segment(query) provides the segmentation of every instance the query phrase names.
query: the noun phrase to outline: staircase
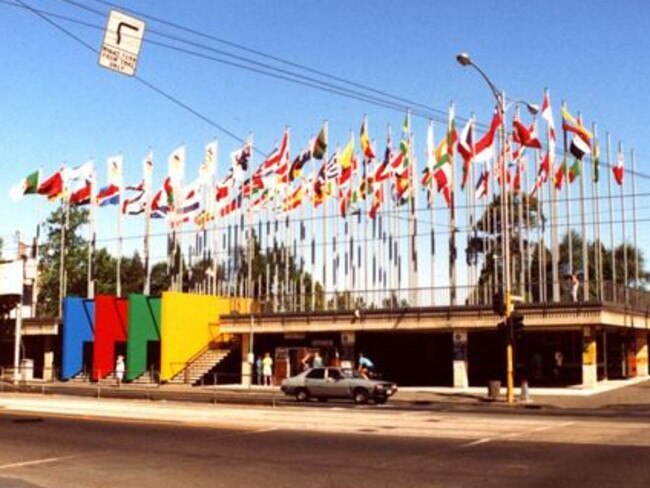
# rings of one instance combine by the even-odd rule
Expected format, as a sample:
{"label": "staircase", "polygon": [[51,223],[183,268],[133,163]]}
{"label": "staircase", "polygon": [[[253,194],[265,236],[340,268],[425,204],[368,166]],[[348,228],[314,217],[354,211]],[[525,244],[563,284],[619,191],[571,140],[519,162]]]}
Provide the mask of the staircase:
{"label": "staircase", "polygon": [[136,378],[131,381],[130,384],[143,385],[149,385],[157,383],[156,379],[152,375],[152,373],[149,369],[142,374]]}
{"label": "staircase", "polygon": [[77,374],[73,377],[67,380],[67,383],[75,384],[88,383],[90,380],[90,375],[86,372],[82,371]]}
{"label": "staircase", "polygon": [[186,384],[193,385],[198,382],[201,378],[216,366],[231,353],[231,349],[217,349],[207,348],[205,352],[192,361],[180,372],[168,382],[172,384]]}

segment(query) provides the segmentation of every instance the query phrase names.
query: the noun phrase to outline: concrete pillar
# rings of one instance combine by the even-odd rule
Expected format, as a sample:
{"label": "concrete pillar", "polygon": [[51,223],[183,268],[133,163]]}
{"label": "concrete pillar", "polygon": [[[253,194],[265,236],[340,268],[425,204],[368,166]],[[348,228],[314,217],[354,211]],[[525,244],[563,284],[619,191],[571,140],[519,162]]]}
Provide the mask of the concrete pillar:
{"label": "concrete pillar", "polygon": [[252,377],[252,364],[250,348],[250,334],[241,334],[241,356],[242,360],[241,367],[241,384],[245,386],[250,386]]}
{"label": "concrete pillar", "polygon": [[645,330],[635,330],[636,350],[636,375],[643,377],[648,376],[649,373],[648,368],[648,332]]}
{"label": "concrete pillar", "polygon": [[583,388],[594,388],[597,384],[597,357],[596,334],[595,328],[591,326],[583,327],[583,343],[582,366],[582,384]]}
{"label": "concrete pillar", "polygon": [[459,330],[452,333],[453,345],[453,386],[456,388],[469,388],[468,371],[467,349],[468,341],[468,334],[466,330]]}
{"label": "concrete pillar", "polygon": [[54,354],[52,346],[52,340],[51,336],[46,336],[44,343],[44,350],[43,373],[43,381],[49,382],[53,380],[55,376],[54,373]]}

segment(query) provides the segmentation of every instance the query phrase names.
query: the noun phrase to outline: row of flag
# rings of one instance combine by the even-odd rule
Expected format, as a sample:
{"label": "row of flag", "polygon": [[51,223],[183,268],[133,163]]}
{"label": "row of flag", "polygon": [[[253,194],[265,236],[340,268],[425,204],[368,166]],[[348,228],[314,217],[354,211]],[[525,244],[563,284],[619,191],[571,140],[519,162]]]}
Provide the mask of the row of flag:
{"label": "row of flag", "polygon": [[[31,194],[45,195],[49,201],[63,199],[73,206],[102,206],[118,205],[124,215],[148,214],[153,218],[167,218],[174,226],[192,221],[201,228],[217,217],[224,217],[246,208],[252,211],[290,212],[309,200],[316,209],[330,198],[337,199],[341,216],[361,212],[361,202],[368,199],[367,213],[373,220],[385,202],[386,182],[390,182],[390,190],[394,203],[399,206],[414,197],[415,162],[409,114],[403,125],[399,148],[394,148],[389,130],[383,158],[378,158],[364,116],[359,135],[359,152],[353,133],[343,148],[328,153],[328,132],[326,123],[295,157],[290,158],[290,130],[285,128],[280,142],[256,169],[252,169],[253,144],[251,138],[230,155],[231,163],[224,177],[216,179],[217,141],[207,144],[196,180],[184,185],[186,157],[184,145],[178,148],[168,157],[168,172],[160,189],[151,192],[154,163],[151,151],[143,160],[143,179],[136,184],[123,186],[123,156],[108,157],[107,185],[97,189],[95,163],[90,161],[76,168],[61,167],[47,178],[42,178],[40,169],[31,173],[10,190],[15,199]],[[441,194],[448,207],[453,206],[454,164],[456,152],[462,161],[460,188],[466,190],[472,165],[481,165],[475,184],[475,199],[484,198],[489,192],[491,169],[496,185],[510,185],[512,190],[521,191],[521,176],[526,167],[526,149],[543,150],[535,119],[530,125],[523,124],[516,112],[503,150],[496,153],[497,133],[504,123],[503,115],[497,108],[487,130],[480,138],[476,138],[476,121],[472,117],[457,135],[453,105],[449,112],[446,132],[437,144],[434,139],[433,124],[429,123],[426,141],[426,165],[420,180],[421,187],[428,192],[427,203],[432,207],[435,190]],[[541,115],[546,125],[547,146],[530,193],[534,194],[552,176],[555,188],[561,190],[566,177],[570,184],[579,176],[582,159],[591,153],[593,164],[592,176],[596,182],[599,177],[600,151],[592,133],[585,128],[580,117],[574,118],[563,104],[561,111],[565,148],[562,162],[556,162],[557,138],[548,92],[544,94]],[[620,154],[613,169],[614,179],[620,186],[623,182],[623,158]],[[320,162],[320,168],[306,175],[305,166],[311,162]],[[569,167],[568,155],[574,156],[574,163]]]}

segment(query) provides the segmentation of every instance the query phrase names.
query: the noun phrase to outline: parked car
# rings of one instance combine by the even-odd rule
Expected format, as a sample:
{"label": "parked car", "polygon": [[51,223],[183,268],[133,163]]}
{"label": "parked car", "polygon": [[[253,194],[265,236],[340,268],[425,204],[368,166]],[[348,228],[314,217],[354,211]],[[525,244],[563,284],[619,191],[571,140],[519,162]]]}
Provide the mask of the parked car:
{"label": "parked car", "polygon": [[323,402],[329,399],[353,399],[357,404],[362,404],[372,400],[377,404],[382,404],[398,390],[395,383],[364,378],[356,370],[333,367],[325,368],[311,368],[295,376],[282,381],[281,389],[286,395],[293,396],[299,401],[308,401],[311,397]]}

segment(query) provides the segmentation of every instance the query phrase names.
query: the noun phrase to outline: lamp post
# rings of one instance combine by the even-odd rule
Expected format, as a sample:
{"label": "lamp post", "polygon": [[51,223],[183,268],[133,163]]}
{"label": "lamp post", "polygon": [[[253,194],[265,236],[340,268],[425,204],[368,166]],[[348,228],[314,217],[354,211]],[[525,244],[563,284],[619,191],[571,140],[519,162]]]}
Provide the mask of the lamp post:
{"label": "lamp post", "polygon": [[[501,231],[502,241],[502,274],[503,278],[502,291],[505,302],[506,323],[510,324],[510,318],[513,310],[512,305],[510,263],[510,253],[509,210],[508,193],[506,189],[506,138],[505,117],[507,109],[511,106],[519,104],[524,104],[532,115],[536,115],[539,111],[539,107],[522,100],[517,100],[508,105],[504,92],[500,91],[497,87],[482,69],[474,63],[468,53],[459,53],[456,57],[457,62],[464,67],[472,67],[479,73],[490,89],[496,101],[498,110],[502,121],[499,132],[499,156],[501,160],[500,177],[502,189],[500,196]],[[514,403],[514,376],[513,343],[512,336],[508,334],[506,355],[507,363],[507,403]]]}

